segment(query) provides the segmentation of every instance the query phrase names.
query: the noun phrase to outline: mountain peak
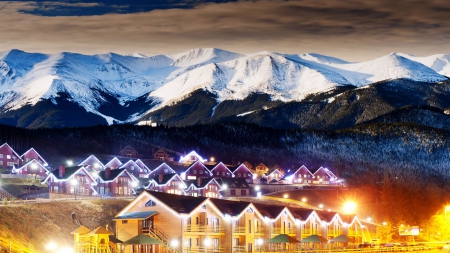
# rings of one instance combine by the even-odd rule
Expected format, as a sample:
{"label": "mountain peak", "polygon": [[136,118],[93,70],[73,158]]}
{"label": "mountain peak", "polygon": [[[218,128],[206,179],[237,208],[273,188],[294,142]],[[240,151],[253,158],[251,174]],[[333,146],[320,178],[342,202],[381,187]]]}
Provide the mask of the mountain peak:
{"label": "mountain peak", "polygon": [[174,62],[170,65],[181,67],[186,67],[194,65],[211,63],[227,61],[231,60],[236,59],[242,56],[242,55],[223,50],[215,48],[196,48],[180,54],[172,55]]}

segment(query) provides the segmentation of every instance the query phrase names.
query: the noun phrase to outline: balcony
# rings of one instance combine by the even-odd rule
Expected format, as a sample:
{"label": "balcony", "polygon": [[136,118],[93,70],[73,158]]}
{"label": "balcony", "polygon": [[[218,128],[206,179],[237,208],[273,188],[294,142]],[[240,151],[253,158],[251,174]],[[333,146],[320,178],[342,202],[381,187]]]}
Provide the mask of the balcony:
{"label": "balcony", "polygon": [[280,228],[272,228],[272,234],[294,234],[296,233],[294,228],[289,228],[291,229],[287,228],[286,229]]}
{"label": "balcony", "polygon": [[223,226],[202,225],[201,225],[188,225],[184,228],[184,232],[188,232],[205,233],[224,233],[225,230]]}
{"label": "balcony", "polygon": [[[233,227],[233,233],[235,234],[237,234],[242,233],[240,234],[248,233],[248,228],[243,226],[241,228],[241,226],[239,227]],[[258,227],[251,231],[252,233],[257,234],[263,234],[264,232],[264,231],[263,227]]]}
{"label": "balcony", "polygon": [[244,226],[241,226],[237,227],[233,227],[233,233],[246,233],[246,227]]}
{"label": "balcony", "polygon": [[301,232],[303,235],[311,235],[312,230],[310,229],[312,228],[304,228],[306,229],[302,229]]}
{"label": "balcony", "polygon": [[360,230],[355,230],[357,231],[353,230],[348,230],[348,236],[362,236],[362,231]]}

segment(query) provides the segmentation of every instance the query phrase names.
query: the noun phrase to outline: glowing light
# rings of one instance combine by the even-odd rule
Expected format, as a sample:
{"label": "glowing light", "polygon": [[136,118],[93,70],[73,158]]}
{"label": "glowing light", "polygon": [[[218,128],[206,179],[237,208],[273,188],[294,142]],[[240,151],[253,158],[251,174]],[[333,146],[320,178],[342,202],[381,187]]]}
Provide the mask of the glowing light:
{"label": "glowing light", "polygon": [[222,187],[223,190],[226,190],[228,188],[227,184],[223,184]]}
{"label": "glowing light", "polygon": [[231,216],[229,214],[225,214],[224,217],[225,220],[227,221],[231,220]]}
{"label": "glowing light", "polygon": [[258,238],[256,241],[256,242],[258,246],[262,246],[264,242],[265,241],[261,238]]}
{"label": "glowing light", "polygon": [[214,162],[215,160],[214,156],[213,158],[212,156],[210,159],[211,162]]}
{"label": "glowing light", "polygon": [[47,244],[45,248],[50,251],[52,251],[56,250],[57,246],[58,245],[53,242],[51,242]]}
{"label": "glowing light", "polygon": [[382,225],[385,226],[387,225],[387,222],[383,222]]}
{"label": "glowing light", "polygon": [[132,183],[132,187],[137,187],[138,183],[134,181]]}
{"label": "glowing light", "polygon": [[31,168],[36,169],[38,167],[37,164],[33,163],[31,166]]}
{"label": "glowing light", "polygon": [[68,167],[69,166],[73,166],[73,161],[69,160],[67,162]]}
{"label": "glowing light", "polygon": [[204,245],[205,247],[209,247],[211,243],[209,239],[208,238],[204,240]]}
{"label": "glowing light", "polygon": [[300,200],[305,203],[306,201],[307,203],[307,198],[304,197]]}
{"label": "glowing light", "polygon": [[254,189],[256,190],[254,191],[259,191],[260,190],[260,186],[258,185],[257,186],[256,185]]}
{"label": "glowing light", "polygon": [[77,185],[78,183],[78,181],[74,178],[69,182],[73,185]]}
{"label": "glowing light", "polygon": [[284,194],[283,197],[284,198],[286,199],[290,196],[288,194]]}
{"label": "glowing light", "polygon": [[369,222],[373,221],[372,220],[371,216],[370,218],[369,216],[366,220]]}
{"label": "glowing light", "polygon": [[261,198],[261,192],[257,192],[257,197],[260,198]]}
{"label": "glowing light", "polygon": [[323,204],[319,204],[319,208],[321,208],[322,209],[324,205]]}
{"label": "glowing light", "polygon": [[344,205],[343,207],[344,211],[346,214],[350,214],[354,212],[356,208],[356,203],[352,201],[347,201]]}
{"label": "glowing light", "polygon": [[175,248],[179,246],[179,241],[175,239],[173,239],[170,243],[171,247]]}
{"label": "glowing light", "polygon": [[65,247],[60,249],[59,248],[58,253],[73,253],[73,249],[68,247]]}

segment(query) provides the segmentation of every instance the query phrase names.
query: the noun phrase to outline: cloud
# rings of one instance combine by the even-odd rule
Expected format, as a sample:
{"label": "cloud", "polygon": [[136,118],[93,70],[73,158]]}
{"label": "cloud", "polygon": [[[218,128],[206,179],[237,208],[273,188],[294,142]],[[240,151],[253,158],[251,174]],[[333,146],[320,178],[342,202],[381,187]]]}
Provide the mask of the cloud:
{"label": "cloud", "polygon": [[[450,52],[450,19],[445,18],[450,12],[445,1],[436,0],[424,1],[380,1],[346,0],[337,1],[319,0],[290,1],[272,0],[209,3],[196,5],[188,9],[173,8],[134,13],[81,16],[44,16],[32,14],[37,5],[27,2],[0,2],[0,23],[10,25],[0,27],[0,51],[15,48],[30,51],[38,51],[50,53],[69,51],[92,54],[112,51],[124,54],[138,52],[148,55],[163,53],[176,53],[198,47],[216,47],[240,53],[249,53],[266,50],[287,53],[315,52],[343,58],[349,60],[361,60],[373,58],[395,51],[424,55]],[[76,8],[92,8],[79,6]]]}

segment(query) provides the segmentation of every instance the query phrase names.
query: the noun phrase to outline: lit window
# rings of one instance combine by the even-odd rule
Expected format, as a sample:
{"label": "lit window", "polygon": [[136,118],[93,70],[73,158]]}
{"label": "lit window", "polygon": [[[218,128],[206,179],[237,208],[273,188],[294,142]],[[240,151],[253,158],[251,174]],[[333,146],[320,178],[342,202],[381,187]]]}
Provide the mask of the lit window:
{"label": "lit window", "polygon": [[11,159],[11,156],[9,155],[7,155],[7,159]]}
{"label": "lit window", "polygon": [[197,174],[197,170],[194,170],[194,174]]}

